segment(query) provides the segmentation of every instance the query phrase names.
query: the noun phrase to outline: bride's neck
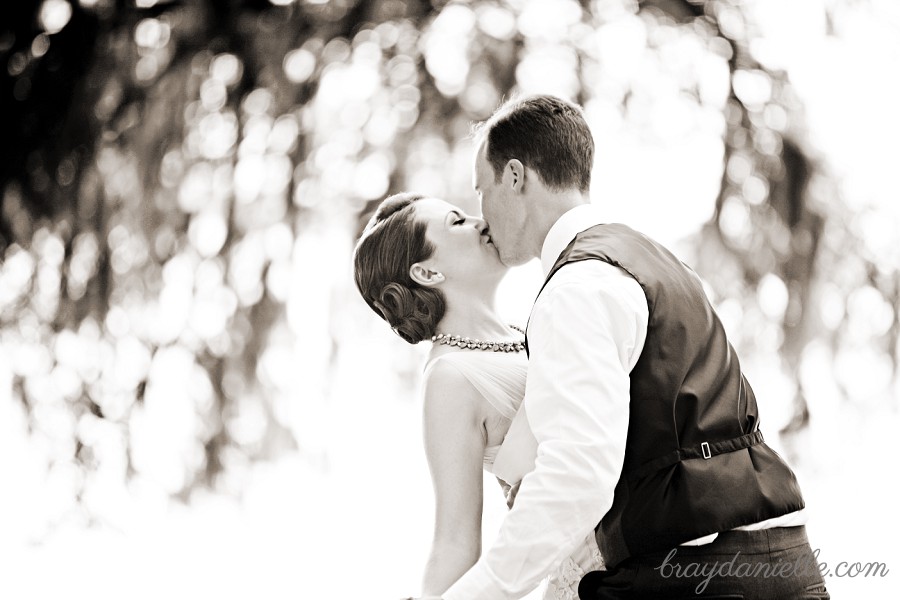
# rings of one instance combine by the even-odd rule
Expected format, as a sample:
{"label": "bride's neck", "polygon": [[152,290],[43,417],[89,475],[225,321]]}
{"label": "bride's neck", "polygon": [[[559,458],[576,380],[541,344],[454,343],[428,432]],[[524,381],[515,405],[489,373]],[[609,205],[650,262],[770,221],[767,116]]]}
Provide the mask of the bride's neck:
{"label": "bride's neck", "polygon": [[503,341],[511,338],[513,334],[508,325],[501,317],[497,311],[493,302],[482,299],[470,299],[462,302],[448,299],[446,311],[437,328],[438,333],[488,341]]}

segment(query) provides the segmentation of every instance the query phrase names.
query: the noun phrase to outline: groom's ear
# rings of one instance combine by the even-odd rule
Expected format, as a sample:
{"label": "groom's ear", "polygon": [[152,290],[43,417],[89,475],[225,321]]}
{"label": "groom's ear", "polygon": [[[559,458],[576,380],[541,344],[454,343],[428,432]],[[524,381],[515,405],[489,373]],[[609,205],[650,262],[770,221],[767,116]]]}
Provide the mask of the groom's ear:
{"label": "groom's ear", "polygon": [[430,287],[438,284],[444,281],[445,277],[442,273],[435,271],[429,269],[420,263],[414,263],[410,268],[409,274],[412,280],[423,286]]}
{"label": "groom's ear", "polygon": [[503,179],[504,184],[509,185],[515,192],[520,192],[524,191],[525,177],[525,169],[523,163],[517,159],[510,159],[507,163],[504,170]]}

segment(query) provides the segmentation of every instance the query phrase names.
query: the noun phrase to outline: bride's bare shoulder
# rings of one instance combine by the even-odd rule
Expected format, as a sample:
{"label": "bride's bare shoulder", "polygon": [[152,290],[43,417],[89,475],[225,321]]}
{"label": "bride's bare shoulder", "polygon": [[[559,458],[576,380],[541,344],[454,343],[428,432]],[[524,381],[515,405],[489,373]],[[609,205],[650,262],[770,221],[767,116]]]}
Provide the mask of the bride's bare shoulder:
{"label": "bride's bare shoulder", "polygon": [[424,372],[424,385],[426,393],[445,387],[451,387],[459,385],[473,387],[464,371],[458,364],[454,353],[444,353],[430,357]]}
{"label": "bride's bare shoulder", "polygon": [[483,412],[482,399],[480,393],[466,375],[464,368],[457,364],[456,353],[450,352],[435,357],[430,360],[424,375],[424,401],[426,411],[433,410],[441,412],[445,410],[454,410],[458,411],[467,409],[479,413]]}

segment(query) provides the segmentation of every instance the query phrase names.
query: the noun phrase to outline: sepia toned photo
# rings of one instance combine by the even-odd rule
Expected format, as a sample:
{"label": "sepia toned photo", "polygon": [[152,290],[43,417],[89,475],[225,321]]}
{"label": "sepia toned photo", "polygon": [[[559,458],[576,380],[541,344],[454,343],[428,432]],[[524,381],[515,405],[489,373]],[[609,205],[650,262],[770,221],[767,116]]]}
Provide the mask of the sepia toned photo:
{"label": "sepia toned photo", "polygon": [[724,598],[779,600],[888,598],[898,585],[897,454],[891,447],[900,423],[900,207],[895,176],[900,159],[900,4],[887,0],[22,0],[0,6],[0,147],[0,599],[573,600]]}

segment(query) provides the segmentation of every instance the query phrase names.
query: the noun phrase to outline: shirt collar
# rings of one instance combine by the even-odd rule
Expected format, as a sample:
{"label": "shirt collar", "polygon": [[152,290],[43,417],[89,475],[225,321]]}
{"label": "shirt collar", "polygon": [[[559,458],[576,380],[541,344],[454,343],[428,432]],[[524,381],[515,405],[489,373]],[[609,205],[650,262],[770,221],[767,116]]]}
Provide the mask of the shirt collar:
{"label": "shirt collar", "polygon": [[549,231],[543,243],[541,254],[541,264],[544,275],[548,275],[559,256],[577,234],[595,225],[602,223],[600,208],[592,204],[584,204],[575,207],[566,212],[556,221]]}

